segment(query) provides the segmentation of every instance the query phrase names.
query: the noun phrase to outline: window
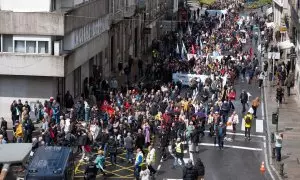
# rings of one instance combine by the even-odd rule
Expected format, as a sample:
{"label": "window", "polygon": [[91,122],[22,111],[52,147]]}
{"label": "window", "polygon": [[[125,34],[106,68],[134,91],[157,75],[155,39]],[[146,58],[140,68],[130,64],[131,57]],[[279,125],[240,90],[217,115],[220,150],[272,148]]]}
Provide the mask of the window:
{"label": "window", "polygon": [[74,71],[74,98],[78,97],[79,95],[80,97],[81,91],[81,67],[79,67],[75,70]]}
{"label": "window", "polygon": [[3,35],[3,52],[13,52],[13,36],[11,35]]}
{"label": "window", "polygon": [[36,41],[26,41],[26,53],[36,53]]}
{"label": "window", "polygon": [[14,44],[15,48],[15,52],[20,53],[25,53],[25,41],[16,40],[14,43],[16,44]]}
{"label": "window", "polygon": [[45,54],[47,54],[49,52],[48,47],[48,41],[38,41],[38,53]]}

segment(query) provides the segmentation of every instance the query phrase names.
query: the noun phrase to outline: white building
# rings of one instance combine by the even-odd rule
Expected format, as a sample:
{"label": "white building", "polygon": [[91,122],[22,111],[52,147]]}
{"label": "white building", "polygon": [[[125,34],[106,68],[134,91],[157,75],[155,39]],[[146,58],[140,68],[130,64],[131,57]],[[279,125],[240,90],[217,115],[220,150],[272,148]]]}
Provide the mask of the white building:
{"label": "white building", "polygon": [[60,52],[60,46],[62,38],[64,35],[64,15],[60,12],[53,12],[54,5],[51,0],[0,0],[0,89],[0,114],[6,118],[10,118],[10,113],[9,109],[12,101],[20,99],[24,102],[27,99],[29,103],[33,103],[39,100],[49,99],[50,96],[56,96],[59,92],[59,82],[64,76],[64,68],[65,58]]}

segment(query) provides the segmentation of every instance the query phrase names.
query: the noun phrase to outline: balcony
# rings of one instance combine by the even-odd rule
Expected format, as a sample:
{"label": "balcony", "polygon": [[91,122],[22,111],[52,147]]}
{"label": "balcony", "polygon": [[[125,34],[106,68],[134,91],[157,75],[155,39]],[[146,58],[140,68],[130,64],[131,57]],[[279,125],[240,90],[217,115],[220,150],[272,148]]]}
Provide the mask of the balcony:
{"label": "balcony", "polygon": [[115,11],[111,16],[112,20],[112,24],[116,24],[122,20],[124,16],[124,9],[119,9]]}
{"label": "balcony", "polygon": [[38,55],[32,54],[28,54],[6,53],[0,53],[0,74],[3,75],[16,75],[37,76],[60,77],[64,77],[64,56],[43,55],[37,54]]}
{"label": "balcony", "polygon": [[64,34],[64,15],[62,14],[57,13],[39,12],[18,12],[4,11],[0,11],[0,22],[1,26],[0,29],[0,34],[16,34],[23,35],[21,34],[32,35],[44,35],[59,36],[63,36]]}

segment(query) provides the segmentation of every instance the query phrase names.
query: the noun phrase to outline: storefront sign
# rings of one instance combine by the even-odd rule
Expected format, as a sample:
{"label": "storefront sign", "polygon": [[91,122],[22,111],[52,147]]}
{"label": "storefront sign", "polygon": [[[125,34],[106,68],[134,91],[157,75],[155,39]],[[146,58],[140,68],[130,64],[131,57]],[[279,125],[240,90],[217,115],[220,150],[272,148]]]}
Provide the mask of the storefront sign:
{"label": "storefront sign", "polygon": [[64,49],[67,50],[72,50],[87,42],[97,36],[109,30],[110,26],[110,18],[107,14],[107,16],[97,19],[97,20],[86,25],[73,31],[64,37]]}

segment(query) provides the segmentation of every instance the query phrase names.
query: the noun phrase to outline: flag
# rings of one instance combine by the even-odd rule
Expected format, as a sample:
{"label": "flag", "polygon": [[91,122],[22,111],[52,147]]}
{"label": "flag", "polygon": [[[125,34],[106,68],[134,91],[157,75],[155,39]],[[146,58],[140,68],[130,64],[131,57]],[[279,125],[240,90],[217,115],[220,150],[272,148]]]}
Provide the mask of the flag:
{"label": "flag", "polygon": [[187,54],[187,50],[183,41],[182,42],[182,46],[181,53],[181,57],[182,59],[186,59],[185,56]]}
{"label": "flag", "polygon": [[200,39],[200,50],[202,50],[203,46],[201,38]]}
{"label": "flag", "polygon": [[199,36],[197,36],[196,41],[196,45],[199,46]]}
{"label": "flag", "polygon": [[176,54],[180,54],[179,46],[177,42],[176,53]]}
{"label": "flag", "polygon": [[107,112],[110,116],[114,114],[114,108],[113,110],[112,106],[109,105],[107,101],[104,101],[100,109],[101,109],[101,111]]}
{"label": "flag", "polygon": [[185,45],[183,41],[182,40],[182,45],[181,54],[187,54],[187,50]]}
{"label": "flag", "polygon": [[195,54],[195,48],[193,44],[192,46],[191,53],[194,54]]}
{"label": "flag", "polygon": [[189,35],[192,35],[192,32],[190,26],[188,24],[188,31]]}

